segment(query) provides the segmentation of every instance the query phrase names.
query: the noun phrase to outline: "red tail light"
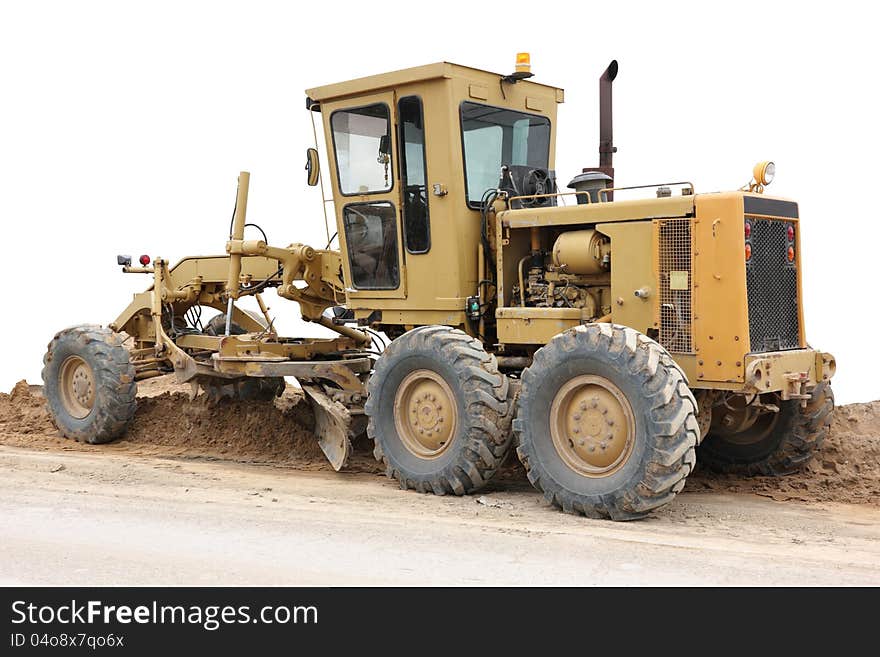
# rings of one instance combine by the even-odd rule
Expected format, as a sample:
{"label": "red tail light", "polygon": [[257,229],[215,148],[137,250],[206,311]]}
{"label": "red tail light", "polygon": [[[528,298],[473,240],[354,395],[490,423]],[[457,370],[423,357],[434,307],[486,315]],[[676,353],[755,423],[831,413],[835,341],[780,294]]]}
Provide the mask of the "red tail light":
{"label": "red tail light", "polygon": [[150,256],[145,254],[139,257],[139,261],[142,266],[146,266],[150,264],[151,260]]}
{"label": "red tail light", "polygon": [[790,242],[794,240],[794,228],[792,224],[789,224],[787,228],[787,238]]}
{"label": "red tail light", "polygon": [[746,239],[749,239],[751,235],[752,229],[751,223],[747,221],[746,221],[744,225],[744,234]]}

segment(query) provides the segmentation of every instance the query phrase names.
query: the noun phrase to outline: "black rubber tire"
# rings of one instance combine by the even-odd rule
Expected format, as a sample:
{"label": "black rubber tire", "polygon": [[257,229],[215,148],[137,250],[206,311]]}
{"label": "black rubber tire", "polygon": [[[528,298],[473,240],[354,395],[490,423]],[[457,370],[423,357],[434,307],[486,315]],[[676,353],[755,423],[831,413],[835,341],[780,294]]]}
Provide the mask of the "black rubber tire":
{"label": "black rubber tire", "polygon": [[[368,385],[368,398],[364,409],[368,418],[367,436],[374,441],[374,457],[385,465],[386,474],[399,482],[400,487],[425,493],[462,495],[476,491],[494,476],[509,449],[511,441],[510,424],[513,408],[508,378],[499,372],[495,356],[487,353],[480,342],[460,330],[444,326],[426,326],[414,329],[393,340],[378,360]],[[406,448],[394,426],[394,401],[399,385],[408,374],[419,369],[429,369],[442,377],[453,393],[460,421],[448,450],[435,459],[421,458]]]}
{"label": "black rubber tire", "polygon": [[[212,318],[205,326],[204,331],[205,334],[213,336],[220,336],[225,335],[225,328],[226,314],[222,313]],[[230,335],[242,335],[246,333],[245,329],[233,322],[230,327]]]}
{"label": "black rubber tire", "polygon": [[[531,482],[549,502],[568,513],[579,513],[589,517],[622,520],[636,519],[669,502],[684,486],[686,478],[695,465],[695,449],[699,436],[695,399],[687,384],[686,377],[662,346],[634,329],[610,324],[590,324],[576,327],[556,336],[534,355],[532,365],[523,372],[517,416],[513,423],[517,452]],[[620,469],[603,477],[589,477],[569,467],[558,453],[550,436],[550,410],[554,398],[565,383],[579,375],[596,375],[604,377],[618,387],[632,407],[635,430],[635,438],[631,453]]]}
{"label": "black rubber tire", "polygon": [[230,399],[244,401],[261,401],[266,402],[271,401],[282,394],[286,385],[283,377],[249,377],[232,381],[218,379],[214,382],[203,382],[202,387],[209,399],[213,402],[218,402],[224,399]]}
{"label": "black rubber tire", "polygon": [[823,381],[816,386],[805,408],[796,400],[779,402],[779,417],[769,434],[759,441],[749,444],[738,444],[710,431],[698,449],[700,464],[718,472],[751,475],[777,476],[791,474],[803,468],[821,447],[828,432],[832,419],[835,405],[833,392],[828,382]]}
{"label": "black rubber tire", "polygon": [[[44,364],[42,372],[44,394],[54,424],[65,437],[92,444],[103,444],[113,440],[122,434],[135,413],[137,385],[135,381],[135,369],[131,362],[130,355],[119,334],[97,325],[84,325],[69,328],[57,333],[49,345],[43,360]],[[69,414],[61,400],[59,389],[61,366],[69,356],[78,356],[90,366],[95,380],[95,401],[91,411],[86,417],[79,419]]]}
{"label": "black rubber tire", "polygon": [[[246,401],[271,401],[282,394],[285,388],[285,382],[283,377],[251,377],[237,382],[212,386],[203,386],[209,396],[215,401],[225,398],[229,398]],[[221,313],[210,320],[205,327],[205,333],[209,335],[220,336],[225,334],[225,327],[226,313]],[[230,327],[230,335],[242,335],[248,332],[244,328],[233,322]]]}

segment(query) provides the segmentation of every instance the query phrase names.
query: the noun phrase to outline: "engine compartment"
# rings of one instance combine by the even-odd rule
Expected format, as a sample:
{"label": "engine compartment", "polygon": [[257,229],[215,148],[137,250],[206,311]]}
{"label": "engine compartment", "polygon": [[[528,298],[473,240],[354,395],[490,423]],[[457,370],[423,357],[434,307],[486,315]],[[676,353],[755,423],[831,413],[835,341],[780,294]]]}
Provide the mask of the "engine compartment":
{"label": "engine compartment", "polygon": [[[522,307],[563,308],[580,309],[583,319],[595,319],[611,313],[611,239],[593,228],[570,230],[555,230],[532,228],[530,238],[531,250],[519,260],[516,281],[511,285],[509,305]],[[549,248],[541,245],[550,244]]]}

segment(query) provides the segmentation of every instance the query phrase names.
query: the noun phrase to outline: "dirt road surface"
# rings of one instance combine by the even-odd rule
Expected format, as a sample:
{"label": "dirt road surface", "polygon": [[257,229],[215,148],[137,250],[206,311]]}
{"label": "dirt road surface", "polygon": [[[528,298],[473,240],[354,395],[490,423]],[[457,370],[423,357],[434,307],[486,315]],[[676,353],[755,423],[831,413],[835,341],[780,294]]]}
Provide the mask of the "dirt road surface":
{"label": "dirt road surface", "polygon": [[824,451],[805,475],[780,479],[739,479],[695,472],[681,496],[643,522],[615,523],[565,515],[550,508],[513,465],[482,495],[460,498],[402,492],[379,472],[367,449],[360,448],[348,473],[332,473],[315,448],[301,404],[215,407],[182,400],[182,393],[144,386],[138,414],[125,439],[106,446],[83,445],[60,438],[48,422],[39,391],[22,383],[11,395],[0,395],[0,584],[123,584],[396,585],[439,584],[661,584],[880,585],[880,484],[877,477],[877,404],[843,408]]}
{"label": "dirt road surface", "polygon": [[539,494],[524,488],[465,498],[440,498],[401,491],[386,480],[371,475],[307,472],[263,466],[87,454],[54,454],[0,447],[0,514],[4,539],[0,545],[0,584],[259,584],[263,585],[460,584],[829,584],[880,584],[880,510],[839,504],[820,509],[739,494],[687,493],[646,521],[619,524],[567,516],[549,509]]}

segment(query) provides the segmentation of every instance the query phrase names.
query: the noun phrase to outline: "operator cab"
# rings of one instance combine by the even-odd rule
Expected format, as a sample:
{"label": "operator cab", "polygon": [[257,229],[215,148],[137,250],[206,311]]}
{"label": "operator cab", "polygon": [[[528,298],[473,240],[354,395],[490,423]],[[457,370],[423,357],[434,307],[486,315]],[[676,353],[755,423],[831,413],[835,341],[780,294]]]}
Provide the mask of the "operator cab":
{"label": "operator cab", "polygon": [[[554,173],[556,104],[563,101],[563,90],[526,80],[527,75],[507,76],[448,63],[438,63],[307,90],[307,107],[321,116],[329,159],[328,176],[333,194],[348,306],[359,320],[378,313],[399,324],[435,323],[464,324],[466,302],[480,281],[477,245],[482,239],[481,211],[489,191],[504,189],[512,197],[556,192]],[[532,205],[556,204],[550,196],[524,201]],[[394,311],[407,312],[408,322]]]}

